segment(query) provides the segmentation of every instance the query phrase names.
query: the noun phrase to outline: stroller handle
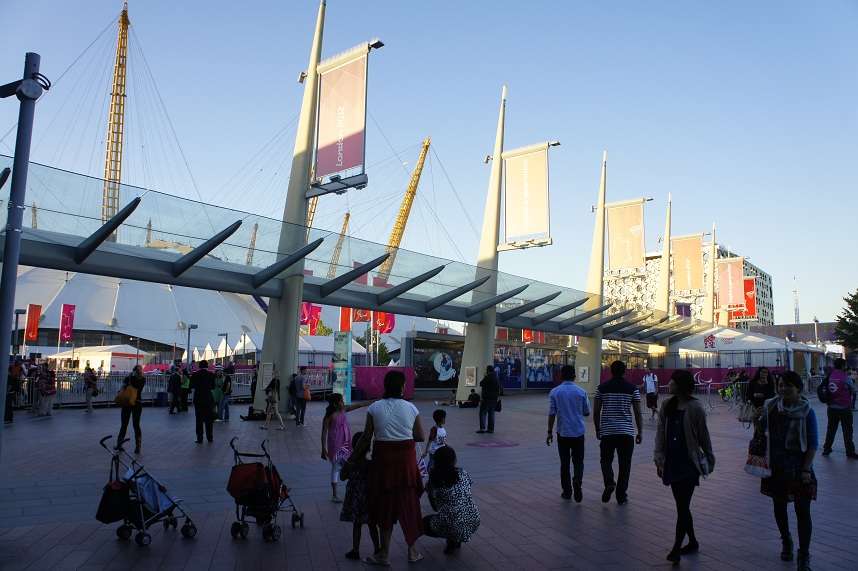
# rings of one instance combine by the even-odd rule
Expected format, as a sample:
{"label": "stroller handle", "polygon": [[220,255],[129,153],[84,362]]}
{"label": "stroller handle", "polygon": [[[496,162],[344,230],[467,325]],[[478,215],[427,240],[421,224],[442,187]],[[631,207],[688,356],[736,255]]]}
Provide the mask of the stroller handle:
{"label": "stroller handle", "polygon": [[99,441],[99,444],[106,449],[110,450],[109,449],[105,444],[105,442],[113,437],[112,435],[108,435],[104,437]]}
{"label": "stroller handle", "polygon": [[267,439],[263,440],[260,446],[266,456],[268,456],[268,452],[266,446]]}
{"label": "stroller handle", "polygon": [[236,436],[230,440],[229,445],[234,452],[237,453],[238,453],[238,451],[235,446],[234,444],[237,439],[238,441],[238,437]]}

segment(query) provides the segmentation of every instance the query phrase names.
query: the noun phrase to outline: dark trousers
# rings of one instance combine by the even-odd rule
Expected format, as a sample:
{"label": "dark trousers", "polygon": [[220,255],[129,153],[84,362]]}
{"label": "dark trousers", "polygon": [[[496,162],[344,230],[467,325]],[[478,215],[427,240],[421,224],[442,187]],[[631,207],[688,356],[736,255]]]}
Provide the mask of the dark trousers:
{"label": "dark trousers", "polygon": [[[558,451],[560,458],[561,484],[563,492],[572,494],[573,484],[575,488],[580,488],[582,484],[584,465],[584,455],[585,447],[584,436],[576,437],[563,437],[558,434],[557,441]],[[574,476],[570,479],[570,460],[574,467]]]}
{"label": "dark trousers", "polygon": [[[621,499],[626,498],[630,474],[632,457],[634,449],[634,437],[629,435],[606,435],[601,437],[600,446],[600,460],[605,488],[616,488],[616,498]],[[619,471],[617,482],[614,479],[613,462],[615,451],[618,457]]]}
{"label": "dark trousers", "polygon": [[4,416],[4,421],[8,423],[13,422],[13,400],[17,394],[13,392],[8,392],[6,398]]}
{"label": "dark trousers", "polygon": [[168,412],[172,413],[177,410],[181,412],[180,392],[178,392],[182,389],[177,389],[176,392],[170,392],[170,403]]}
{"label": "dark trousers", "polygon": [[180,406],[179,408],[180,412],[188,412],[188,397],[190,392],[189,388],[180,388]]}
{"label": "dark trousers", "polygon": [[294,401],[295,411],[295,415],[296,425],[304,424],[304,421],[307,401],[302,398],[296,398]]}
{"label": "dark trousers", "polygon": [[690,543],[696,543],[696,538],[693,526],[693,520],[690,508],[691,501],[698,479],[693,477],[670,484],[677,510],[677,517],[675,533],[674,551],[680,548],[685,537],[687,535]]}
{"label": "dark trousers", "polygon": [[142,440],[142,431],[140,423],[142,412],[142,404],[139,403],[132,407],[121,407],[121,427],[117,437],[117,446],[121,444],[122,441],[125,437],[127,432],[129,421],[133,419],[133,426],[136,442],[139,444]]}
{"label": "dark trousers", "polygon": [[493,433],[495,422],[495,416],[497,400],[495,399],[487,399],[483,398],[480,403],[479,414],[479,422],[480,430],[487,430]]}
{"label": "dark trousers", "polygon": [[823,450],[830,451],[834,443],[834,440],[838,429],[838,425],[842,425],[844,443],[847,454],[855,454],[855,445],[853,439],[853,412],[848,409],[834,409],[829,407],[827,412],[828,420],[826,437],[824,443]]}
{"label": "dark trousers", "polygon": [[[806,497],[797,497],[794,504],[797,521],[799,544],[798,554],[805,557],[809,555],[809,545],[811,540],[812,530],[812,522],[810,512],[810,506],[811,500]],[[787,512],[787,500],[773,499],[775,519],[782,538],[790,537],[789,524]]]}
{"label": "dark trousers", "polygon": [[203,433],[205,432],[208,441],[213,442],[213,423],[214,419],[213,404],[199,406],[195,404],[195,416],[197,441],[201,442],[203,438]]}

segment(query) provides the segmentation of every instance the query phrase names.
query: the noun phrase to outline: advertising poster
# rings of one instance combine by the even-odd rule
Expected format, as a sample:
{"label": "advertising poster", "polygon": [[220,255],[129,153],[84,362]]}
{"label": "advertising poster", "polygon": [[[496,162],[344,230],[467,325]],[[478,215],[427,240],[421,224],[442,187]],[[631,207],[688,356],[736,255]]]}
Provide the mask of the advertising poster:
{"label": "advertising poster", "polygon": [[348,405],[351,404],[352,371],[352,336],[351,332],[338,332],[334,334],[333,374],[332,383],[332,392],[343,395],[344,404]]}
{"label": "advertising poster", "polygon": [[355,52],[354,56],[345,58],[342,62],[327,69],[323,67],[320,72],[319,108],[315,175],[320,179],[364,164],[367,53],[364,48],[363,52]]}
{"label": "advertising poster", "polygon": [[536,348],[528,348],[526,351],[526,388],[550,388],[554,386],[551,368],[545,350]]}
{"label": "advertising poster", "polygon": [[496,344],[494,356],[494,364],[495,372],[502,387],[507,388],[521,388],[522,384],[522,356],[523,348],[518,346],[511,346]]}
{"label": "advertising poster", "polygon": [[610,204],[606,206],[608,229],[608,262],[610,271],[622,269],[641,267],[645,265],[644,222],[643,212],[644,199],[638,199],[619,203]]}
{"label": "advertising poster", "polygon": [[25,342],[32,343],[38,341],[39,329],[39,322],[40,322],[42,306],[37,304],[29,304],[28,307],[26,317],[25,338]]}
{"label": "advertising poster", "polygon": [[445,389],[454,390],[458,384],[462,355],[464,347],[463,341],[452,341],[421,339],[416,339],[414,345],[413,360],[415,372],[415,388]]}
{"label": "advertising poster", "polygon": [[64,343],[72,341],[73,337],[74,318],[76,306],[72,304],[62,304],[61,311],[59,335],[60,341]]}

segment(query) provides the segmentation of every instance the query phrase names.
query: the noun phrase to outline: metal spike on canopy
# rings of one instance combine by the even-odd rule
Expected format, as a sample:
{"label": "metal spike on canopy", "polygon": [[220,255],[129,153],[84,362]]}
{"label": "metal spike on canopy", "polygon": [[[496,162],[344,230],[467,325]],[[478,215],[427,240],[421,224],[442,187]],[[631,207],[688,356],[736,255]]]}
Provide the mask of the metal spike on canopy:
{"label": "metal spike on canopy", "polygon": [[643,315],[630,319],[621,322],[607,327],[603,328],[602,332],[603,336],[619,331],[646,320],[650,318],[652,314],[648,313]]}
{"label": "metal spike on canopy", "polygon": [[585,333],[596,329],[610,322],[625,316],[633,312],[633,309],[628,309],[617,313],[611,314],[603,318],[590,322],[580,323],[579,328],[580,326]]}
{"label": "metal spike on canopy", "polygon": [[664,339],[668,338],[674,335],[693,329],[696,326],[693,323],[682,327],[674,328],[664,331],[652,336],[651,339],[655,341],[660,341]]}
{"label": "metal spike on canopy", "polygon": [[252,280],[253,286],[257,288],[268,282],[286,269],[299,261],[320,246],[324,240],[323,236],[311,242],[294,252],[261,270],[253,275]]}
{"label": "metal spike on canopy", "polygon": [[474,281],[454,289],[444,294],[432,298],[425,302],[425,311],[428,312],[447,303],[464,294],[475,289],[483,284],[490,279],[491,275],[486,275]]}
{"label": "metal spike on canopy", "polygon": [[630,337],[639,333],[655,327],[660,324],[669,319],[669,317],[665,316],[653,322],[645,323],[642,325],[632,327],[624,331],[623,332],[624,337]]}
{"label": "metal spike on canopy", "polygon": [[110,237],[113,233],[134,211],[139,205],[141,201],[141,197],[136,197],[88,237],[81,242],[76,248],[74,256],[75,262],[79,264],[85,260],[105,241]]}
{"label": "metal spike on canopy", "polygon": [[441,272],[446,267],[442,265],[437,267],[422,274],[390,288],[376,295],[378,305],[382,305],[402,295],[412,289],[427,281]]}
{"label": "metal spike on canopy", "polygon": [[562,294],[561,290],[536,300],[523,304],[520,306],[507,310],[497,314],[498,321],[508,321],[508,320],[523,314],[539,306],[549,302]]}
{"label": "metal spike on canopy", "polygon": [[174,277],[178,277],[213,250],[235,232],[241,226],[242,221],[238,220],[231,225],[181,257],[173,263],[171,272]]}
{"label": "metal spike on canopy", "polygon": [[545,313],[537,315],[531,318],[531,322],[534,326],[559,316],[586,303],[590,299],[587,297],[584,298]]}
{"label": "metal spike on canopy", "polygon": [[527,288],[529,284],[524,285],[509,291],[471,305],[466,310],[466,316],[470,317],[498,304],[522,292]]}
{"label": "metal spike on canopy", "polygon": [[390,253],[386,253],[365,264],[363,264],[343,274],[325,282],[320,287],[320,293],[321,297],[326,297],[351,282],[366,274],[383,263],[389,257]]}
{"label": "metal spike on canopy", "polygon": [[560,322],[559,326],[561,330],[566,329],[570,326],[583,321],[588,318],[599,314],[610,308],[613,304],[609,302],[594,309],[579,314]]}

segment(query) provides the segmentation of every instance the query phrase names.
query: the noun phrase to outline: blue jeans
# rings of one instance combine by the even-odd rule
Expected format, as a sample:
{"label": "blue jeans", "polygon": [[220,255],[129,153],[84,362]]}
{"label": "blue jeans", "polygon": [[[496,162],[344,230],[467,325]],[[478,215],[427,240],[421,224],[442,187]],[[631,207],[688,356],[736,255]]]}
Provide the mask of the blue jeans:
{"label": "blue jeans", "polygon": [[229,400],[228,396],[224,395],[218,404],[218,416],[221,420],[228,421],[229,419]]}

